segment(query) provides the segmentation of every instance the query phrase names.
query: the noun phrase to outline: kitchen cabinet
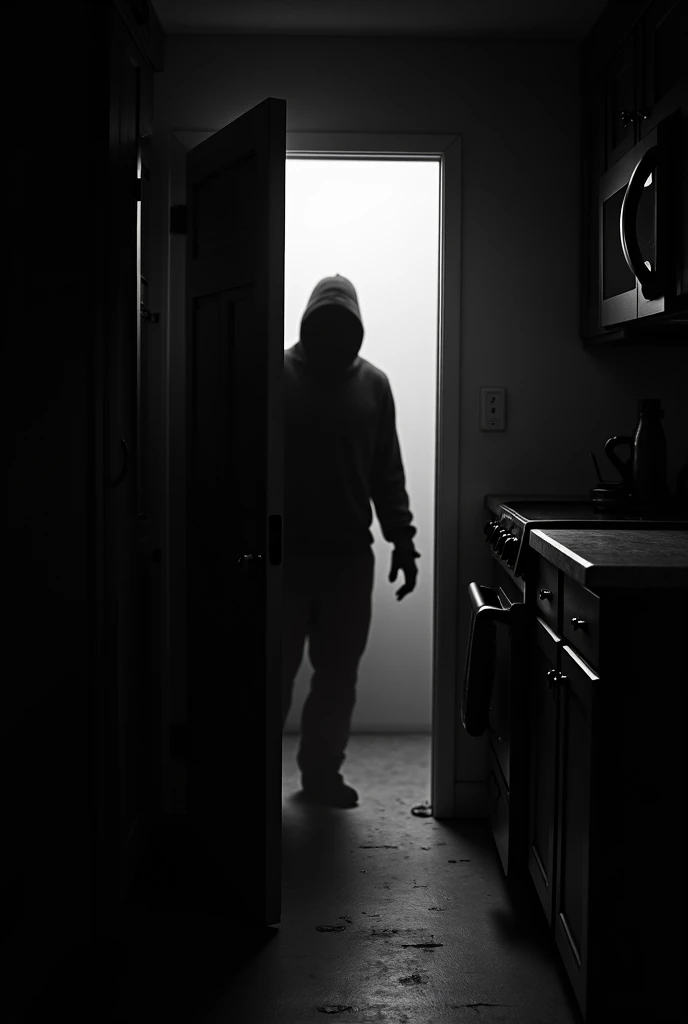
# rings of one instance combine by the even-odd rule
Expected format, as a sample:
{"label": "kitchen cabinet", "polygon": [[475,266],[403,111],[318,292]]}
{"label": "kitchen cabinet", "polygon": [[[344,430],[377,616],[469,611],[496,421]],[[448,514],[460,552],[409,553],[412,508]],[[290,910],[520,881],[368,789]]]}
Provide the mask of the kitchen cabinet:
{"label": "kitchen cabinet", "polygon": [[554,910],[554,884],[556,805],[558,703],[554,680],[559,670],[559,649],[562,641],[543,620],[538,618],[535,624],[528,675],[530,684],[529,701],[529,736],[528,741],[530,764],[528,830],[528,869],[548,923],[551,927]]}
{"label": "kitchen cabinet", "polygon": [[637,87],[639,98],[637,128],[640,139],[652,131],[662,119],[683,106],[685,112],[687,34],[686,27],[686,0],[659,0],[648,6],[639,25],[638,38],[638,58]]}
{"label": "kitchen cabinet", "polygon": [[637,57],[638,44],[636,33],[631,33],[622,43],[612,58],[604,83],[606,106],[606,168],[610,167],[633,146],[636,141],[638,98],[638,86],[636,70],[638,62]]}
{"label": "kitchen cabinet", "polygon": [[[581,47],[581,255],[580,336],[589,342],[630,340],[651,337],[671,340],[688,336],[688,238],[679,206],[688,207],[687,162],[688,88],[685,81],[688,64],[688,5],[674,0],[656,0],[650,3],[609,3]],[[661,198],[657,200],[657,228],[661,253],[656,254],[666,281],[666,301],[649,307],[642,303],[642,292],[636,300],[633,274],[626,266],[619,244],[603,281],[603,247],[616,239],[621,202],[628,177],[622,158],[637,160],[630,152],[672,114],[677,125],[669,134],[676,137],[671,155],[662,158],[676,168],[677,182],[668,186],[668,173],[660,173]],[[617,194],[618,202],[603,207],[614,222],[610,232],[603,229],[601,207],[604,174],[613,183],[618,168],[619,184],[606,192]],[[603,301],[620,292],[629,300],[603,309]],[[641,217],[640,233],[643,238],[647,230]],[[662,141],[662,152],[667,153],[668,142]]]}
{"label": "kitchen cabinet", "polygon": [[541,617],[539,589],[527,598],[530,643],[527,676],[529,774],[528,871],[577,1002],[587,1024],[617,1019],[620,1012],[643,1011],[649,1020],[670,1021],[681,1019],[680,953],[673,945],[672,909],[683,899],[683,852],[670,837],[682,834],[682,800],[677,796],[676,780],[682,777],[685,700],[681,671],[684,629],[688,616],[688,592],[684,586],[649,588],[642,583],[592,590],[571,578],[553,553],[551,560],[538,553],[532,566],[537,579],[548,579],[553,596],[547,606],[558,608],[553,624]]}
{"label": "kitchen cabinet", "polygon": [[595,673],[566,646],[562,646],[560,652],[560,668],[553,681],[553,688],[557,690],[559,720],[557,733],[556,856],[553,927],[555,941],[580,1006],[586,1008],[589,964],[589,906],[592,770],[591,762],[593,701],[599,680]]}

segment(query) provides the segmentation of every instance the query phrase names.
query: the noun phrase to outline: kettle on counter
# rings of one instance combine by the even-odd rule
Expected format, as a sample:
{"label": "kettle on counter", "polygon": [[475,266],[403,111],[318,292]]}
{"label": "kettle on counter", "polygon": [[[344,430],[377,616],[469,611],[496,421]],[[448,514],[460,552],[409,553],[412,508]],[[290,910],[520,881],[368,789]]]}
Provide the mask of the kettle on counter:
{"label": "kettle on counter", "polygon": [[[621,474],[623,484],[634,506],[641,509],[661,507],[667,503],[669,496],[666,463],[666,441],[661,422],[664,416],[660,399],[638,399],[638,422],[633,436],[616,436],[609,438],[605,444],[605,452],[611,462]],[[630,451],[626,461],[622,461],[616,453],[616,448],[622,445],[629,445]]]}

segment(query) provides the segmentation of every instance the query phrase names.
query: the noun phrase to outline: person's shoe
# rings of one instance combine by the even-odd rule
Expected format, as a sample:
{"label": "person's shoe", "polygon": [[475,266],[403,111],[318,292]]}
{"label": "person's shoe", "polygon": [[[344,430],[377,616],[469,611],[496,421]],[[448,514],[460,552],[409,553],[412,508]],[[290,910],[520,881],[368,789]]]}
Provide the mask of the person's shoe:
{"label": "person's shoe", "polygon": [[310,779],[302,776],[302,787],[303,797],[307,802],[325,806],[344,808],[354,807],[358,802],[358,794],[356,790],[344,783],[341,774],[337,774],[334,778],[324,778]]}

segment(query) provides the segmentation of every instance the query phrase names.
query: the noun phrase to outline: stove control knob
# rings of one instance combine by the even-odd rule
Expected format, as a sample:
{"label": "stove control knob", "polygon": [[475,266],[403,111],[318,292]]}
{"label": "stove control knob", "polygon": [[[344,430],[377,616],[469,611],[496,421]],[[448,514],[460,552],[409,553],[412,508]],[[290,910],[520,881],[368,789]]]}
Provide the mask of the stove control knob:
{"label": "stove control knob", "polygon": [[499,520],[492,520],[485,524],[484,528],[484,532],[487,540],[491,540],[495,533],[499,525]]}
{"label": "stove control knob", "polygon": [[502,536],[506,532],[502,529],[498,527],[492,532],[490,539],[491,547],[496,550]]}
{"label": "stove control knob", "polygon": [[498,555],[502,556],[504,553],[511,539],[511,535],[506,530],[502,530],[501,535],[497,543],[496,548]]}
{"label": "stove control knob", "polygon": [[506,561],[510,566],[514,566],[519,546],[519,542],[517,537],[511,536],[505,550]]}

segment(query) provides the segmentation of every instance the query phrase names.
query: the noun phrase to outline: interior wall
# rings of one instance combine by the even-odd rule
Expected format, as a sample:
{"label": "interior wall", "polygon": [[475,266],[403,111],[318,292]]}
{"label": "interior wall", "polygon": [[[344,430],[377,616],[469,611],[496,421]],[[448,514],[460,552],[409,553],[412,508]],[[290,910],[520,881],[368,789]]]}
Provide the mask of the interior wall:
{"label": "interior wall", "polygon": [[[314,285],[323,277],[339,273],[351,280],[357,291],[365,331],[360,355],[388,374],[395,402],[397,427],[411,509],[417,531],[414,541],[421,556],[416,590],[399,602],[394,595],[404,579],[388,582],[392,547],[383,537],[375,514],[371,528],[376,565],[371,630],[367,647],[360,664],[352,732],[431,732],[436,383],[437,379],[437,302],[439,243],[439,161],[288,159],[286,169],[285,282],[285,349],[298,341],[301,318]],[[302,705],[309,688],[312,669],[306,651],[297,676],[286,732],[298,731]]]}
{"label": "interior wall", "polygon": [[[670,478],[687,458],[688,414],[684,383],[688,376],[688,348],[642,345],[587,351],[578,337],[579,164],[578,45],[567,41],[481,41],[195,35],[166,37],[166,70],[156,76],[156,129],[216,130],[270,95],[287,100],[287,131],[435,132],[461,135],[463,158],[461,321],[460,354],[460,496],[456,513],[459,529],[457,655],[462,665],[468,619],[467,586],[473,580],[489,580],[489,556],[481,537],[485,493],[583,492],[595,482],[589,453],[613,434],[633,432],[638,396],[659,396],[664,402]],[[478,419],[479,388],[487,384],[507,387],[507,430],[502,433],[480,433]],[[484,742],[469,737],[456,722],[456,781],[478,780],[484,773]],[[446,280],[447,290],[460,283]]]}

